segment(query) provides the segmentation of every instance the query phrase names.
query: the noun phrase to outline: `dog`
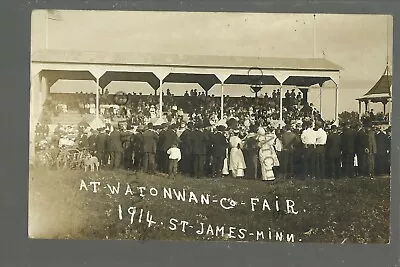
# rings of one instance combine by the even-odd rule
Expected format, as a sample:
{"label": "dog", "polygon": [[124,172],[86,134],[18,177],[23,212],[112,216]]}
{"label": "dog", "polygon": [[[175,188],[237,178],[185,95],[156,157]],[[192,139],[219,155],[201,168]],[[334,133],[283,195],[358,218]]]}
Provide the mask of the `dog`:
{"label": "dog", "polygon": [[87,172],[89,165],[91,171],[98,171],[100,163],[97,157],[90,155],[88,155],[84,160],[84,171]]}

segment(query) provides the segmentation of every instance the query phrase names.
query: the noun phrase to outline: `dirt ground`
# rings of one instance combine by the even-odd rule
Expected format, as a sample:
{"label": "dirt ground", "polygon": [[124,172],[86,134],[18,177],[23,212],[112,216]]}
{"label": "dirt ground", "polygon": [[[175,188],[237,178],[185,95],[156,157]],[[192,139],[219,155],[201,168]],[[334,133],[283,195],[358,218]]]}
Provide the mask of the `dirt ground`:
{"label": "dirt ground", "polygon": [[[30,238],[89,239],[182,240],[225,240],[240,241],[338,243],[385,243],[389,242],[390,192],[390,179],[386,177],[373,179],[359,178],[343,180],[329,180],[305,181],[289,180],[269,182],[242,180],[232,178],[214,179],[195,179],[181,176],[171,179],[163,175],[151,175],[126,171],[99,170],[99,172],[61,171],[42,169],[31,169],[29,180],[29,234]],[[120,182],[120,193],[112,192]],[[142,192],[144,196],[140,196],[141,191],[137,187],[145,187]],[[228,207],[233,204],[233,208],[226,209],[221,206]],[[96,181],[97,192],[93,192]],[[181,199],[185,191],[185,201]]]}

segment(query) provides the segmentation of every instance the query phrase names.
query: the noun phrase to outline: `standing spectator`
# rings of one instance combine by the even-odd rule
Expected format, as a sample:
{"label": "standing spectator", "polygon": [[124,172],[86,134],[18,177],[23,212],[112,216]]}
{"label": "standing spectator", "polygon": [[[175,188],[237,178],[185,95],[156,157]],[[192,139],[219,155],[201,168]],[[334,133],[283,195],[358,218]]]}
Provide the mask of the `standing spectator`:
{"label": "standing spectator", "polygon": [[96,139],[96,146],[97,156],[102,166],[106,166],[108,162],[108,156],[106,159],[106,152],[108,141],[108,135],[106,135],[105,130],[104,128],[101,128],[99,133]]}
{"label": "standing spectator", "polygon": [[169,159],[167,156],[167,150],[173,146],[173,144],[178,144],[178,137],[174,129],[175,127],[172,125],[167,128],[163,134],[163,137],[161,145],[162,151],[163,152],[162,159],[163,160],[161,163],[163,168],[162,169],[167,173],[169,169]]}
{"label": "standing spectator", "polygon": [[296,98],[295,89],[292,89],[291,93],[290,94],[290,98],[293,100]]}
{"label": "standing spectator", "polygon": [[279,161],[274,147],[276,136],[272,131],[268,131],[268,134],[261,126],[258,130],[258,136],[257,138],[260,149],[259,152],[259,156],[261,167],[261,173],[263,181],[270,181],[275,180],[275,175],[273,169],[274,167],[279,166]]}
{"label": "standing spectator", "polygon": [[135,157],[134,156],[134,152],[133,141],[134,137],[132,133],[124,129],[124,130],[121,134],[122,146],[124,151],[123,152],[123,165],[125,169],[133,170]]}
{"label": "standing spectator", "polygon": [[136,134],[133,137],[133,142],[134,162],[134,169],[138,171],[142,170],[143,164],[143,159],[144,155],[143,150],[143,129],[142,127],[138,127]]}
{"label": "standing spectator", "polygon": [[223,162],[226,155],[226,150],[228,147],[228,142],[225,136],[224,136],[223,132],[225,129],[225,127],[221,125],[217,126],[217,132],[212,135],[212,140],[211,140],[213,156],[212,171],[212,176],[214,177],[221,178],[222,176]]}
{"label": "standing spectator", "polygon": [[356,150],[358,162],[358,174],[362,176],[368,176],[368,155],[369,139],[368,134],[365,128],[364,127],[360,127],[357,133]]}
{"label": "standing spectator", "polygon": [[213,162],[213,157],[214,157],[213,153],[213,149],[212,145],[213,135],[214,135],[211,130],[211,126],[208,120],[205,120],[204,125],[205,123],[206,128],[204,129],[204,133],[207,137],[207,141],[204,145],[206,146],[205,165],[205,169],[204,169],[206,177],[212,177],[213,175],[213,166],[212,168]]}
{"label": "standing spectator", "polygon": [[169,155],[169,165],[168,172],[169,176],[171,176],[175,177],[177,173],[178,162],[181,160],[181,152],[176,143],[174,144],[173,144],[171,148],[168,149],[166,153]]}
{"label": "standing spectator", "polygon": [[252,179],[256,179],[258,178],[259,166],[259,161],[258,154],[259,150],[257,138],[257,129],[255,125],[251,125],[249,129],[250,133],[245,137],[244,143],[244,147],[243,151],[245,159],[246,167],[246,172],[245,174],[246,178]]}
{"label": "standing spectator", "polygon": [[115,169],[120,168],[122,156],[124,150],[122,146],[121,134],[119,130],[115,127],[112,132],[110,134],[110,142],[111,162],[111,168]]}
{"label": "standing spectator", "polygon": [[231,137],[229,141],[231,149],[230,153],[229,168],[232,172],[232,176],[235,177],[244,177],[244,171],[246,168],[246,166],[242,150],[241,150],[243,145],[242,141],[239,137],[239,130],[235,130],[232,137]]}
{"label": "standing spectator", "polygon": [[145,132],[144,130],[143,137],[143,145],[144,161],[143,163],[144,171],[148,173],[154,173],[155,169],[155,156],[157,149],[157,142],[159,138],[157,134],[153,129],[153,124],[149,123]]}
{"label": "standing spectator", "polygon": [[89,151],[91,155],[95,155],[96,147],[96,142],[97,136],[96,132],[92,129],[90,130],[90,134],[88,138],[88,145]]}
{"label": "standing spectator", "polygon": [[388,137],[380,127],[378,131],[376,134],[376,145],[375,166],[375,174],[378,175],[382,175],[386,173],[386,163],[388,160],[389,141]]}
{"label": "standing spectator", "polygon": [[315,178],[315,157],[316,159],[315,152],[315,148],[317,136],[316,133],[312,127],[312,123],[308,121],[305,125],[306,129],[302,132],[301,137],[302,142],[304,146],[304,175],[309,178],[311,178],[309,177]]}
{"label": "standing spectator", "polygon": [[385,163],[385,174],[390,174],[391,170],[391,126],[390,126],[384,131],[386,132],[387,140],[387,154]]}
{"label": "standing spectator", "polygon": [[[326,156],[328,165],[327,167],[328,173],[328,177],[334,179],[339,179],[339,178],[341,174],[340,168],[341,170],[341,137],[338,132],[337,129],[336,125],[332,125],[331,128],[330,132],[327,137],[326,148]],[[350,158],[352,159],[355,157],[353,156]],[[350,163],[353,164],[353,162]]]}
{"label": "standing spectator", "polygon": [[367,147],[365,151],[367,156],[367,176],[371,178],[373,178],[375,170],[375,155],[377,151],[375,134],[373,129],[372,126],[368,126],[367,129],[368,143]]}
{"label": "standing spectator", "polygon": [[206,151],[206,147],[203,145],[208,141],[207,139],[207,135],[202,131],[201,130],[202,126],[199,122],[195,127],[195,130],[192,132],[191,137],[192,158],[193,162],[192,161],[193,167],[193,176],[197,178],[199,178],[203,177],[204,171],[204,167]]}
{"label": "standing spectator", "polygon": [[294,151],[295,147],[299,141],[297,136],[291,130],[291,129],[290,125],[286,125],[284,133],[282,135],[282,142],[281,163],[280,161],[281,172],[283,176],[283,178],[292,178],[294,174],[294,157],[293,159]]}
{"label": "standing spectator", "polygon": [[182,155],[182,159],[180,162],[179,167],[181,172],[186,175],[190,175],[193,173],[192,168],[193,164],[192,153],[192,146],[191,141],[193,129],[193,123],[189,122],[186,129],[184,130],[180,136],[180,147]]}
{"label": "standing spectator", "polygon": [[157,143],[156,162],[156,167],[159,172],[163,173],[167,173],[167,169],[165,163],[167,159],[166,154],[166,150],[170,147],[168,147],[164,149],[165,135],[165,134],[167,130],[167,125],[166,123],[162,123],[161,125],[161,129],[158,134],[159,137]]}
{"label": "standing spectator", "polygon": [[354,165],[354,160],[356,152],[356,134],[357,134],[355,130],[347,124],[346,125],[345,123],[343,132],[341,135],[341,142],[340,146],[342,154],[342,158],[343,172],[344,176],[349,178],[353,178],[355,174]]}
{"label": "standing spectator", "polygon": [[316,137],[316,144],[315,153],[316,159],[315,157],[316,170],[316,174],[315,172],[316,177],[321,178],[321,179],[325,178],[325,147],[327,140],[327,134],[323,128],[323,126],[321,122],[320,121],[316,121],[315,125]]}

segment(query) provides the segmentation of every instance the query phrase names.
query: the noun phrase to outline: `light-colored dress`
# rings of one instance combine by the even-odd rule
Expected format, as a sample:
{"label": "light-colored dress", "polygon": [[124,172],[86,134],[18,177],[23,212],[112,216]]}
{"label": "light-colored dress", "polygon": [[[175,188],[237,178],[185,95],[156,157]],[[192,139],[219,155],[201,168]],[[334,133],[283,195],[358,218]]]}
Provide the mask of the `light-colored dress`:
{"label": "light-colored dress", "polygon": [[242,145],[242,141],[239,137],[235,136],[232,136],[229,141],[231,148],[229,160],[229,168],[232,172],[232,176],[235,177],[243,177],[244,175],[244,169],[246,169],[246,166],[243,154],[241,149]]}
{"label": "light-colored dress", "polygon": [[273,171],[273,167],[278,166],[279,166],[279,162],[274,146],[277,138],[275,134],[264,134],[266,135],[261,135],[258,137],[259,147],[260,147],[259,154],[260,162],[261,166],[262,180],[275,180],[275,176]]}

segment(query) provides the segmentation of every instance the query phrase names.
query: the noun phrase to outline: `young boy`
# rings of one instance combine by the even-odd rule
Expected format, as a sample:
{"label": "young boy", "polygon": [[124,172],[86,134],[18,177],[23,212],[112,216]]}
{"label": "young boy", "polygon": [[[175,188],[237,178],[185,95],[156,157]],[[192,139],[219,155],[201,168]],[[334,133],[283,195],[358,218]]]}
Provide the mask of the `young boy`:
{"label": "young boy", "polygon": [[181,152],[179,148],[178,149],[177,144],[173,144],[172,147],[167,150],[167,154],[169,155],[169,165],[168,172],[169,176],[171,176],[175,177],[175,176],[177,173],[177,169],[178,163],[181,159]]}

